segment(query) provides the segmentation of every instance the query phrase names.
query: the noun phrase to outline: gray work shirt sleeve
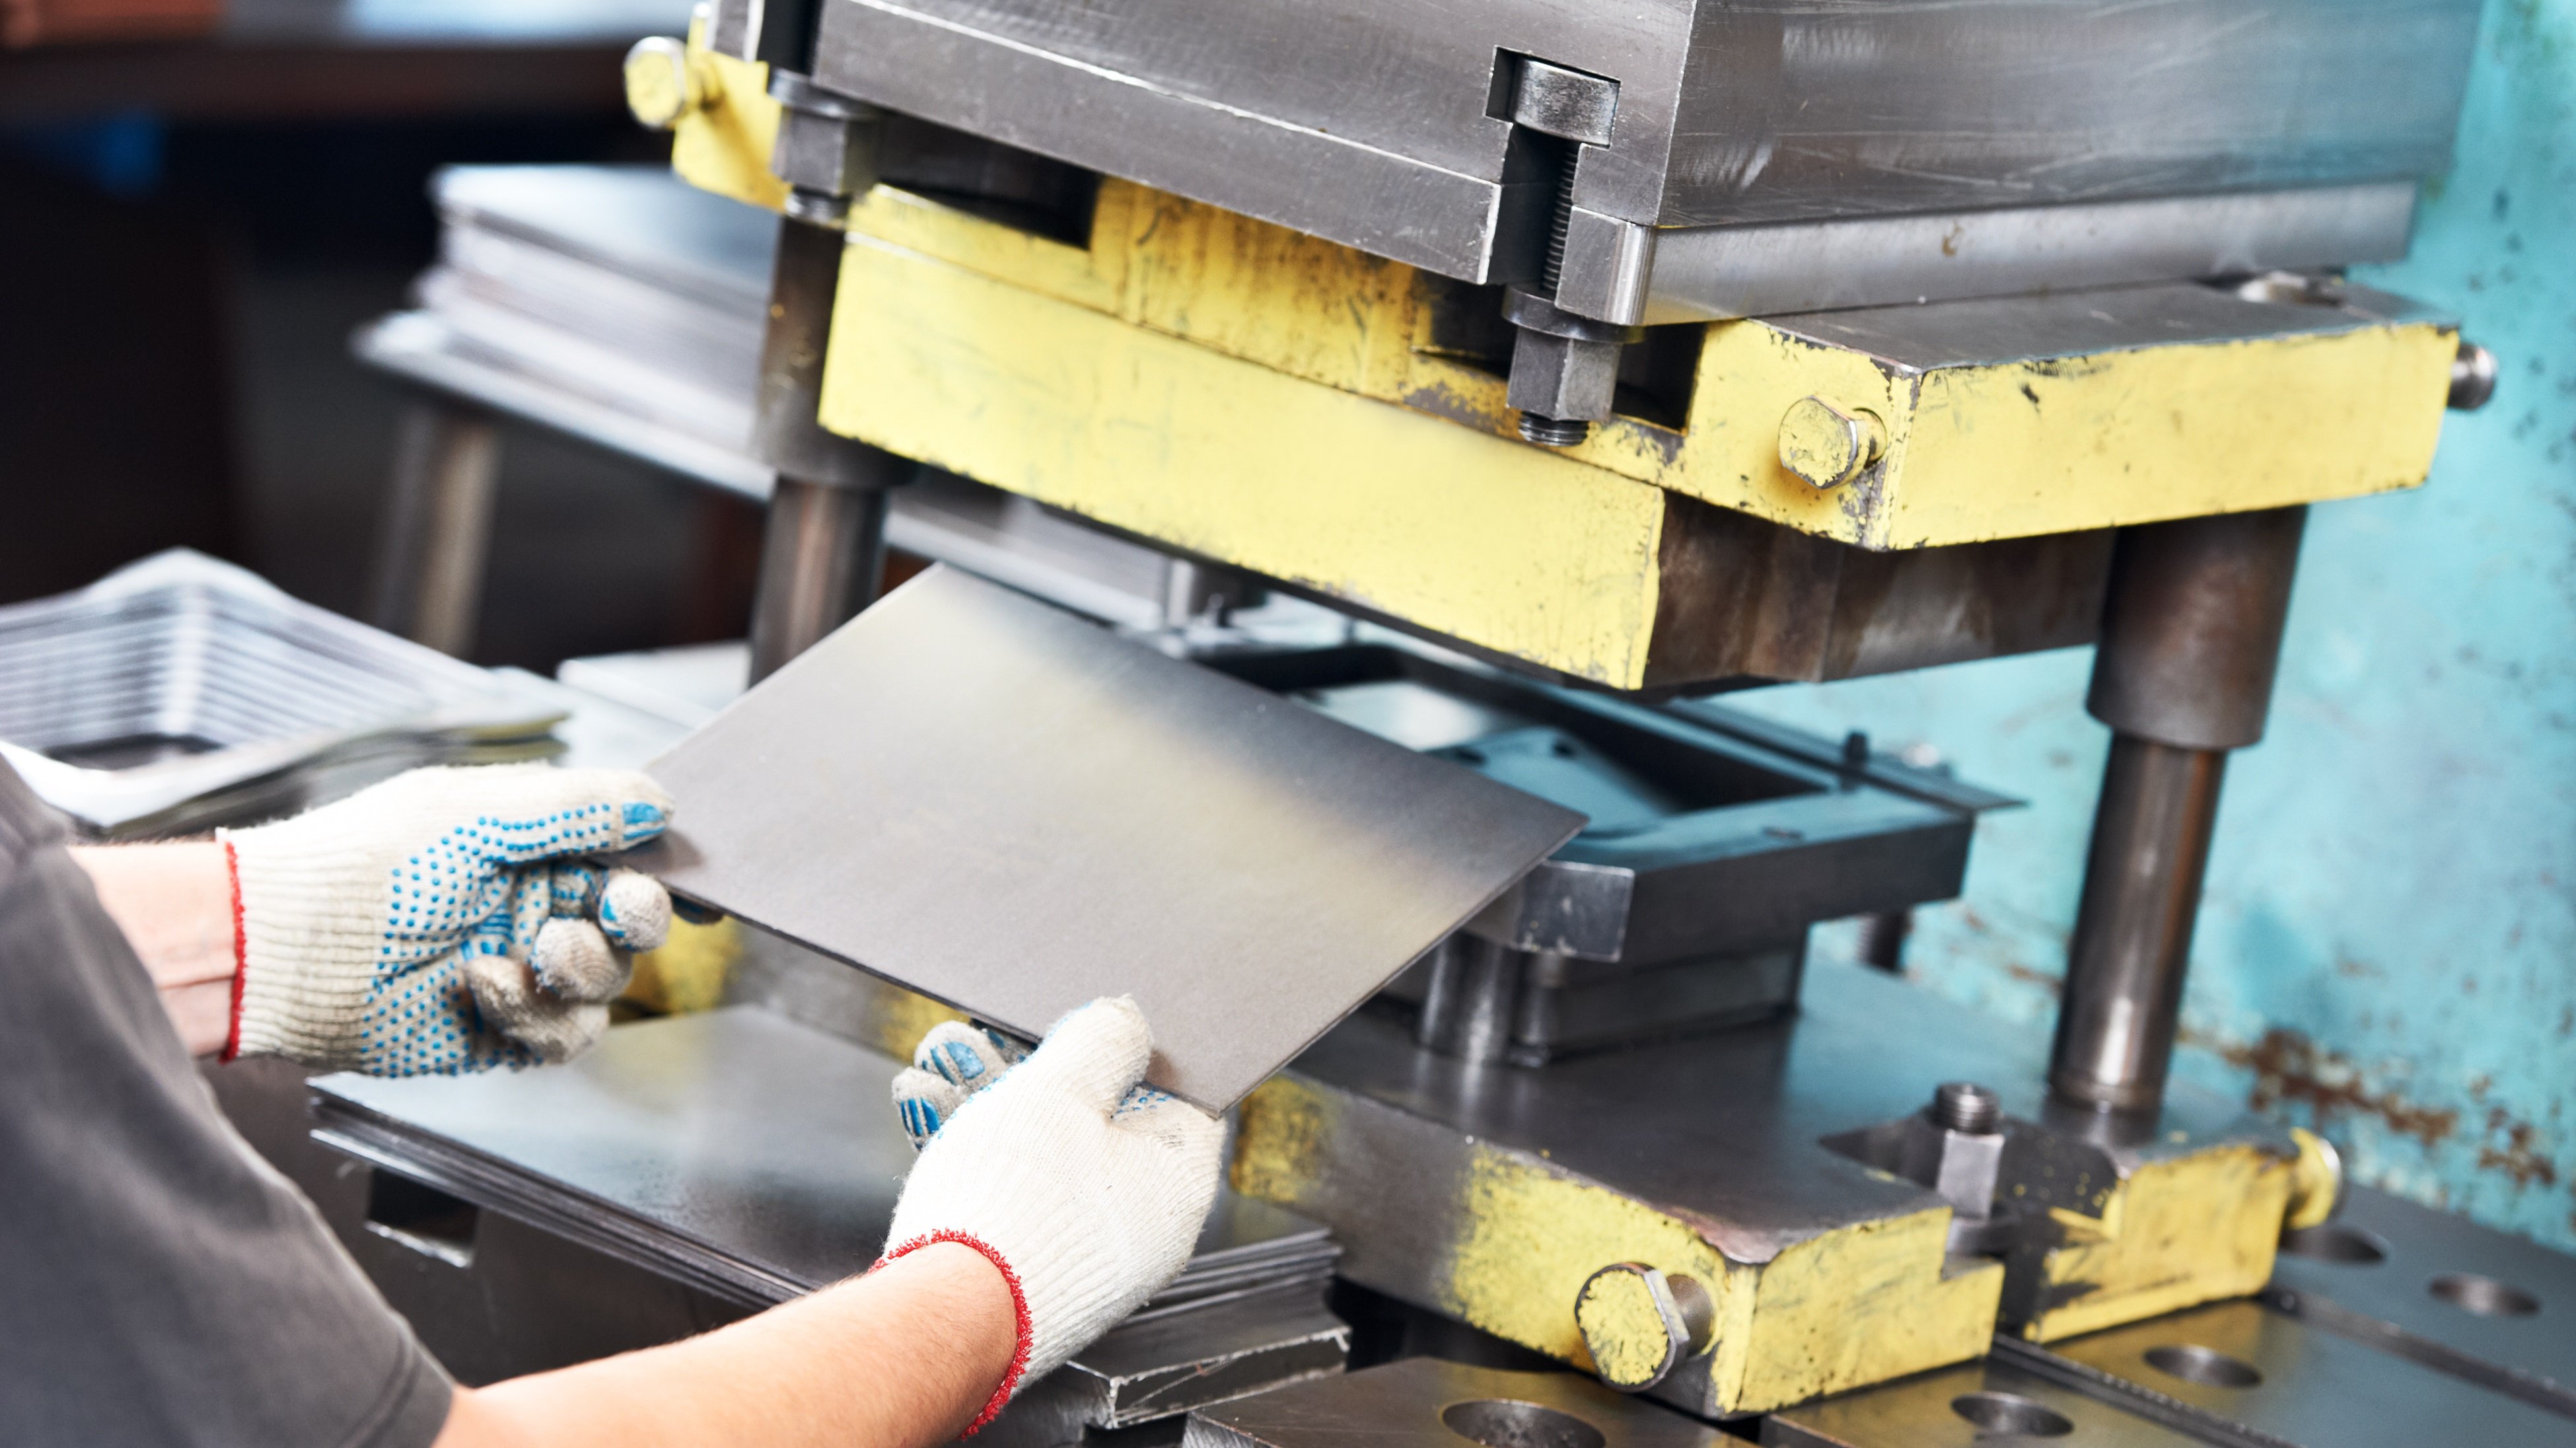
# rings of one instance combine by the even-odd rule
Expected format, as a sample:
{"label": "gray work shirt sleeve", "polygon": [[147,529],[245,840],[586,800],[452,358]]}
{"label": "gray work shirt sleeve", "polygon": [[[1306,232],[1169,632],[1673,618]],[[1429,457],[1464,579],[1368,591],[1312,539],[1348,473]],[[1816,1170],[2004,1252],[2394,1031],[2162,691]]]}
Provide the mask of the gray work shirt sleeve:
{"label": "gray work shirt sleeve", "polygon": [[60,824],[5,765],[0,765],[0,1440],[25,1444],[428,1445],[443,1426],[452,1392],[447,1378],[368,1283],[310,1205],[229,1127],[167,1021],[148,976],[63,846]]}

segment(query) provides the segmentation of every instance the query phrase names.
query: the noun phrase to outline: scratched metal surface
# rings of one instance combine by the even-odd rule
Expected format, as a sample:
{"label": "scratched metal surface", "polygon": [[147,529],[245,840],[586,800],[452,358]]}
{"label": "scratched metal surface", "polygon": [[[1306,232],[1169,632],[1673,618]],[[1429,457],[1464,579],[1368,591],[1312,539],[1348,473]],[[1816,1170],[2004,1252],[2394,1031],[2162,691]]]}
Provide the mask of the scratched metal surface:
{"label": "scratched metal surface", "polygon": [[[2269,739],[2231,765],[2187,1005],[2183,1075],[2299,1121],[2320,1124],[2345,1147],[2358,1179],[2563,1247],[2576,1248],[2576,838],[2576,277],[2563,263],[2576,226],[2576,0],[2513,0],[2488,6],[2452,171],[2429,191],[2411,259],[2357,277],[2453,311],[2503,360],[2502,387],[2486,411],[2449,416],[2431,485],[2420,492],[2319,507],[2310,524]],[[1814,728],[1867,728],[1883,749],[1929,740],[1967,776],[2031,799],[2033,807],[1982,823],[1962,900],[1923,912],[1907,959],[1933,989],[2045,1027],[2051,1016],[2107,734],[2081,711],[2090,653],[2075,651],[1847,684],[1734,697],[1733,702]]]}
{"label": "scratched metal surface", "polygon": [[649,767],[677,799],[673,832],[636,860],[675,889],[1026,1036],[1039,1036],[1060,1014],[1099,996],[1132,994],[1155,1029],[1152,1084],[1222,1111],[1575,834],[1583,816],[1201,667],[1166,657],[1006,589],[942,567],[903,586],[760,685]]}

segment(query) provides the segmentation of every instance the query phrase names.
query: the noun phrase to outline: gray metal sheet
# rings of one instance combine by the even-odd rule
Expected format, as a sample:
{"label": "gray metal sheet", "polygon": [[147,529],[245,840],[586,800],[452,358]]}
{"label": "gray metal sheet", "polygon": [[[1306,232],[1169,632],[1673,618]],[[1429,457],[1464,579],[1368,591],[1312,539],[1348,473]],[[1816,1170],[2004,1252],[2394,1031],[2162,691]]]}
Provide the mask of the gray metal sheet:
{"label": "gray metal sheet", "polygon": [[[2271,1296],[2286,1307],[2330,1327],[2459,1372],[2485,1374],[2535,1400],[2576,1415],[2576,1257],[2369,1188],[2351,1187],[2335,1221],[2292,1238],[2276,1260]],[[2464,1277],[2484,1278],[2522,1295],[2466,1299],[2491,1309],[2481,1314],[2458,1304],[2464,1294],[2436,1295],[2435,1283]]]}
{"label": "gray metal sheet", "polygon": [[483,230],[523,237],[555,253],[649,283],[658,290],[757,318],[765,302],[776,232],[775,223],[761,213],[690,186],[659,165],[506,165],[443,167],[432,179],[432,194],[448,231]]}
{"label": "gray metal sheet", "polygon": [[1862,351],[1897,368],[1917,371],[2173,345],[2336,334],[2395,321],[2442,321],[2432,309],[2390,294],[2352,286],[2334,304],[2251,300],[2220,288],[2185,281],[2067,293],[1765,317],[1765,323],[1795,336]]}
{"label": "gray metal sheet", "polygon": [[313,1080],[329,1141],[464,1196],[560,1230],[666,1275],[687,1277],[749,1301],[778,1301],[862,1270],[881,1251],[901,1184],[916,1156],[885,1096],[897,1063],[886,1056],[754,1008],[739,1007],[613,1029],[593,1052],[563,1068],[450,1077],[375,1078],[346,1073]]}
{"label": "gray metal sheet", "polygon": [[2576,1441],[2576,1421],[2456,1377],[2327,1332],[2249,1300],[2215,1304],[2047,1346],[2049,1356],[2089,1371],[2096,1386],[2139,1396],[2142,1411],[2172,1413],[2171,1420],[2218,1441],[2334,1448],[2370,1443],[2454,1443],[2537,1448]]}
{"label": "gray metal sheet", "polygon": [[1152,1082],[1213,1110],[1230,1105],[1575,833],[1582,816],[1330,720],[1264,691],[1151,651],[955,570],[937,569],[898,590],[763,684],[652,767],[677,800],[674,831],[640,861],[674,889],[1031,1037],[1068,1009],[1101,995],[1133,994],[1157,1032]]}
{"label": "gray metal sheet", "polygon": [[[1989,1361],[1930,1373],[1785,1409],[1765,1419],[1760,1440],[1767,1448],[1976,1448],[1980,1445],[2062,1443],[2090,1448],[2196,1448],[2209,1440],[2167,1427],[2010,1365]],[[1985,1430],[1969,1413],[2021,1413],[2034,1432],[2015,1434]]]}
{"label": "gray metal sheet", "polygon": [[[621,1026],[582,1059],[557,1068],[455,1077],[376,1078],[346,1072],[312,1080],[325,1144],[587,1243],[656,1273],[750,1302],[780,1301],[863,1270],[882,1249],[902,1182],[917,1157],[886,1097],[898,1060],[753,1006]],[[1289,1210],[1222,1191],[1182,1272],[1148,1307],[1210,1295],[1207,1286],[1313,1281],[1329,1272],[1334,1248],[1320,1225]]]}
{"label": "gray metal sheet", "polygon": [[[1416,1357],[1194,1411],[1182,1440],[1184,1448],[1457,1448],[1463,1442],[1560,1448],[1589,1443],[1604,1448],[1719,1448],[1734,1441],[1705,1424],[1610,1390],[1588,1377],[1571,1373],[1512,1371]],[[1484,1422],[1458,1414],[1485,1409]]]}
{"label": "gray metal sheet", "polygon": [[[373,1225],[357,1245],[394,1240],[469,1274],[477,1300],[464,1321],[430,1325],[444,1352],[466,1342],[488,1376],[513,1375],[668,1339],[672,1323],[624,1323],[605,1341],[582,1330],[591,1314],[670,1300],[635,1283],[677,1283],[748,1308],[781,1301],[862,1271],[881,1250],[902,1179],[916,1157],[884,1095],[896,1059],[750,1006],[619,1027],[583,1059],[558,1067],[472,1076],[383,1079],[344,1074],[313,1079],[317,1139],[333,1149],[489,1210],[451,1250]],[[1140,1311],[1019,1399],[996,1427],[998,1443],[1033,1448],[1070,1442],[1086,1423],[1118,1427],[1341,1366],[1349,1331],[1322,1306],[1336,1248],[1318,1223],[1222,1190],[1186,1267]],[[475,1325],[483,1299],[518,1303],[503,1334]],[[396,1272],[396,1292],[414,1310],[424,1305],[417,1271]]]}
{"label": "gray metal sheet", "polygon": [[1209,656],[1209,666],[1278,692],[1354,727],[1455,761],[1591,817],[1584,831],[1469,923],[1471,933],[1519,949],[1646,965],[1776,943],[1819,920],[1898,908],[1955,895],[1964,865],[1972,812],[1849,775],[1828,741],[1810,737],[1806,756],[1754,745],[1722,725],[1737,716],[1709,705],[1687,715],[1516,678],[1443,651],[1398,640],[1314,649],[1243,650]]}
{"label": "gray metal sheet", "polygon": [[[1650,325],[1849,307],[1879,306],[2401,259],[2407,250],[2416,186],[2401,180],[2350,186],[1747,225],[1666,229],[1653,233],[1651,282],[1639,320]],[[1559,304],[1588,315],[1608,313],[1560,290]]]}

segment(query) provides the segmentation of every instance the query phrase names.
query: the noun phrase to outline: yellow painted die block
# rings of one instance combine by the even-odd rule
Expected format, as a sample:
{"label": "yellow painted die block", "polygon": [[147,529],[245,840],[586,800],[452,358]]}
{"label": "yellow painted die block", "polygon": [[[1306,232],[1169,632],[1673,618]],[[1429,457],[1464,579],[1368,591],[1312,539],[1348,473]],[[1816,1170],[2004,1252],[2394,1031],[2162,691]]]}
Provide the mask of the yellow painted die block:
{"label": "yellow painted die block", "polygon": [[[1609,1262],[1639,1262],[1695,1279],[1712,1298],[1712,1339],[1652,1390],[1656,1397],[1701,1414],[1753,1413],[1977,1357],[1991,1341],[2003,1279],[2000,1263],[1947,1256],[1947,1209],[1841,1223],[1788,1245],[1765,1261],[1737,1261],[1716,1246],[1704,1219],[1666,1210],[1531,1152],[1392,1117],[1364,1096],[1291,1072],[1274,1077],[1245,1099],[1230,1178],[1234,1189],[1333,1221],[1358,1204],[1385,1202],[1385,1184],[1366,1177],[1400,1148],[1410,1172],[1400,1199],[1402,1245],[1351,1236],[1344,1270],[1365,1282],[1586,1370],[1597,1368],[1573,1309],[1590,1275]],[[1407,1260],[1395,1265],[1374,1258],[1391,1250]]]}
{"label": "yellow painted die block", "polygon": [[[1677,552],[1676,499],[1711,505],[1837,543],[1876,551],[1938,548],[2361,495],[2420,483],[2438,437],[2457,330],[2402,300],[2359,291],[2330,306],[2259,302],[2193,283],[1727,322],[1698,327],[1686,410],[1676,417],[1617,416],[1562,453],[1519,442],[1493,342],[1493,297],[1376,257],[1111,178],[1101,183],[1088,245],[1067,245],[881,185],[854,206],[820,417],[832,430],[1052,504],[1168,547],[1307,587],[1340,603],[1616,688],[1639,688],[1656,676],[1648,661],[1714,584]],[[1812,487],[1781,465],[1783,419],[1808,398],[1873,418],[1874,460],[1840,487]]]}
{"label": "yellow painted die block", "polygon": [[[1866,548],[1914,548],[2277,507],[2412,487],[2428,472],[2443,416],[2457,327],[2398,298],[2359,291],[2334,306],[2252,302],[2206,286],[2181,284],[1711,324],[1704,347],[1689,438],[1658,483],[1703,499]],[[1888,431],[1884,454],[1846,486],[1822,491],[1787,473],[1778,456],[1783,419],[1808,398],[1877,417]]]}
{"label": "yellow painted die block", "polygon": [[768,66],[720,55],[706,47],[704,18],[692,21],[687,48],[691,101],[673,126],[672,166],[680,178],[703,190],[776,212],[785,205],[788,187],[768,169],[779,122],[780,105],[767,95]]}

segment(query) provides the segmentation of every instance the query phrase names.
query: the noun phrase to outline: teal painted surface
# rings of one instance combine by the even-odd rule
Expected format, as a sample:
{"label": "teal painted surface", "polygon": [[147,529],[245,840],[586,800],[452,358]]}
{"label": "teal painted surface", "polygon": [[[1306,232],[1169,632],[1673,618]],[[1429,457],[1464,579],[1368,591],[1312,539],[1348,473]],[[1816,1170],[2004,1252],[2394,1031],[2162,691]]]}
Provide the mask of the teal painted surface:
{"label": "teal painted surface", "polygon": [[[2483,413],[2450,415],[2430,486],[2417,492],[2313,510],[2268,739],[2231,762],[2189,992],[2179,1074],[2303,1123],[2323,1123],[2362,1179],[2556,1245],[2576,1249],[2576,555],[2576,0],[2499,0],[2489,5],[2452,171],[2427,193],[2411,259],[2358,278],[2450,308],[2503,360],[2501,388]],[[1882,749],[1923,740],[1941,749],[1967,778],[2026,795],[2033,806],[1983,823],[1962,901],[1921,913],[1907,965],[1935,990],[2047,1028],[2108,734],[2082,711],[2089,650],[1850,683],[1737,696],[1736,702],[1815,728],[1866,728]]]}

